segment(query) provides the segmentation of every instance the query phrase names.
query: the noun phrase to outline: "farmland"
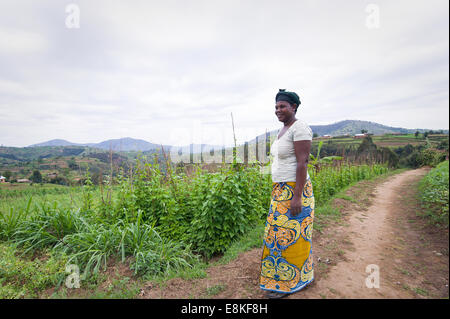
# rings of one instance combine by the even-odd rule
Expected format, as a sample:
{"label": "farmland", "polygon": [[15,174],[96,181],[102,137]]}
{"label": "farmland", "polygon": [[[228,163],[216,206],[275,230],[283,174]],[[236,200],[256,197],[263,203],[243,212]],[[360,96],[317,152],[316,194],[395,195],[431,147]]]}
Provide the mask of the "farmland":
{"label": "farmland", "polygon": [[[20,148],[10,147],[0,147],[0,174],[9,176],[8,181],[26,178],[30,179],[34,171],[38,170],[42,176],[42,182],[66,185],[82,185],[88,167],[90,172],[92,181],[95,185],[111,176],[117,177],[118,168],[122,167],[124,171],[128,171],[135,163],[136,159],[140,156],[151,158],[157,156],[159,161],[165,162],[162,150],[139,152],[112,152],[89,147],[73,146],[41,146]],[[400,167],[417,167],[416,163],[406,161],[406,157],[411,155],[413,151],[423,148],[430,148],[448,151],[448,134],[430,134],[425,137],[423,133],[416,136],[412,134],[398,135],[386,134],[384,135],[375,135],[371,137],[374,144],[379,149],[388,148],[397,155]],[[316,155],[318,143],[323,142],[322,156],[337,155],[347,155],[347,157],[356,157],[350,153],[355,153],[363,140],[348,136],[328,138],[313,138],[313,151]],[[212,160],[219,163],[223,160],[228,163],[233,162],[233,155],[231,147],[223,149],[216,149],[211,157],[209,149],[204,150],[204,156],[195,153],[191,156],[188,152],[180,157],[180,161],[187,163],[207,163]],[[260,139],[258,150],[254,142],[248,142],[247,151],[247,156],[250,162],[260,161],[265,162],[264,153],[266,146]],[[237,145],[237,162],[245,163],[246,145]],[[170,154],[169,146],[165,151],[175,159],[175,154]],[[270,141],[272,142],[276,135],[271,134]],[[259,154],[259,159],[256,154],[257,150]],[[407,152],[403,150],[407,147]]]}
{"label": "farmland", "polygon": [[[159,165],[141,162],[132,176],[120,176],[117,185],[95,186],[88,179],[83,187],[44,186],[36,185],[13,190],[9,187],[2,187],[2,214],[0,229],[5,254],[2,263],[6,272],[2,284],[2,296],[10,298],[39,296],[40,291],[53,286],[62,286],[66,264],[76,264],[83,272],[85,282],[96,285],[113,260],[126,264],[134,276],[141,278],[162,278],[190,271],[199,271],[211,257],[226,253],[228,247],[240,239],[263,223],[269,203],[271,188],[270,175],[262,174],[259,167],[245,167],[238,164],[222,168],[220,172],[212,173],[199,169],[191,176],[170,173],[166,175],[161,171]],[[338,189],[358,180],[370,178],[387,172],[387,167],[375,164],[364,166],[344,166],[334,169],[332,176],[327,168],[313,175],[318,190],[318,205],[327,201]],[[42,282],[42,286],[16,286],[21,275],[13,271],[14,265],[22,263],[49,279]]]}
{"label": "farmland", "polygon": [[[384,135],[376,135],[372,136],[373,141],[377,146],[382,147],[389,147],[396,148],[394,147],[404,146],[408,144],[415,146],[420,145],[424,145],[428,142],[435,146],[436,146],[442,141],[448,140],[448,134],[438,134],[428,135],[426,140],[423,136],[417,137],[413,134],[402,134],[404,135],[396,134],[386,134]],[[343,137],[323,138],[315,138],[315,144],[322,140],[323,141],[331,141],[331,143],[351,145],[359,145],[362,140],[351,136],[346,137],[342,136]]]}
{"label": "farmland", "polygon": [[[236,160],[231,164],[218,165],[212,170],[203,169],[202,165],[176,166],[166,160],[149,160],[145,157],[139,157],[129,170],[111,166],[116,173],[96,185],[88,169],[84,177],[82,186],[68,186],[40,183],[26,185],[17,183],[0,185],[0,231],[2,256],[0,262],[1,279],[0,294],[3,298],[34,298],[44,296],[63,297],[76,291],[68,289],[67,274],[76,269],[80,274],[82,291],[90,296],[115,297],[133,297],[140,282],[150,280],[160,282],[176,277],[203,278],[206,270],[217,257],[234,255],[236,247],[259,247],[271,192],[271,179],[265,167],[257,163],[242,164]],[[378,148],[367,139],[360,142],[352,157],[321,156],[321,149],[330,144],[317,142],[312,153],[309,169],[316,199],[315,230],[324,231],[335,217],[336,212],[328,203],[342,190],[358,182],[384,175],[395,170]],[[105,292],[102,287],[114,267],[120,267],[126,275],[116,283],[119,291]],[[440,160],[429,141],[427,147],[420,151],[424,154],[419,160],[434,162]],[[126,284],[131,277],[133,284]],[[250,244],[242,244],[250,239]]]}

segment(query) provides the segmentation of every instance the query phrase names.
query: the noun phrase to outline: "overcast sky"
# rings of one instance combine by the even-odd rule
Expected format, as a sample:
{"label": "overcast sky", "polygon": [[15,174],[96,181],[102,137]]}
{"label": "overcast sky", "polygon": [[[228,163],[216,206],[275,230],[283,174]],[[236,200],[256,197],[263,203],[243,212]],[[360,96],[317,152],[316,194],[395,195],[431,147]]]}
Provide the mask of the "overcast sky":
{"label": "overcast sky", "polygon": [[274,114],[274,98],[279,88],[296,91],[302,103],[297,115],[311,125],[328,124],[347,119],[367,120],[390,126],[410,128],[449,129],[449,26],[448,1],[352,0],[304,0],[282,1],[251,0],[124,1],[1,0],[0,8],[0,145],[21,147],[57,138],[77,143],[100,142],[111,138],[131,137],[164,144],[183,145],[191,143],[230,144],[232,140],[231,111],[233,115],[238,143],[281,126]]}

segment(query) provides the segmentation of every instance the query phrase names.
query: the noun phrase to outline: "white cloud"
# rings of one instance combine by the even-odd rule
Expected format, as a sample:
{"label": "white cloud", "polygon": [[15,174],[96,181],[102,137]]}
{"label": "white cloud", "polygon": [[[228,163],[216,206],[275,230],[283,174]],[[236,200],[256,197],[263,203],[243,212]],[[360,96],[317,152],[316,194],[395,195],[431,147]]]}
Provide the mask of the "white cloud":
{"label": "white cloud", "polygon": [[37,33],[15,29],[13,28],[7,28],[0,26],[0,51],[3,54],[35,54],[44,51],[47,47],[47,43],[44,37]]}
{"label": "white cloud", "polygon": [[[281,126],[273,114],[274,97],[279,87],[299,91],[302,103],[299,115],[312,125],[330,123],[345,119],[369,120],[392,126],[437,128],[448,128],[448,1],[378,1],[380,12],[380,29],[367,29],[365,22],[367,15],[365,8],[370,1],[167,1],[133,1],[132,5],[124,1],[76,1],[80,8],[80,29],[67,29],[64,24],[65,4],[49,1],[35,2],[9,0],[0,4],[0,33],[8,31],[6,38],[0,38],[0,114],[8,116],[7,126],[1,127],[0,138],[3,145],[24,146],[54,138],[64,138],[74,142],[97,142],[107,139],[128,136],[166,144],[209,143],[213,144],[232,143],[231,116],[233,112],[238,140],[243,141]],[[14,127],[23,127],[18,133]]]}

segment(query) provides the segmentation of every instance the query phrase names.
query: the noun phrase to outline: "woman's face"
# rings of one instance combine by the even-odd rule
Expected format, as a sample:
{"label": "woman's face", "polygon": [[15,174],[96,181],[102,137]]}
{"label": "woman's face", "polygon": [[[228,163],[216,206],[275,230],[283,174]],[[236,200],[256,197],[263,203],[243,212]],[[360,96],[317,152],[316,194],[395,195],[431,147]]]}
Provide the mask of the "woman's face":
{"label": "woman's face", "polygon": [[275,106],[275,115],[277,116],[278,120],[282,122],[286,122],[290,120],[294,115],[295,117],[295,109],[289,102],[283,101],[278,101]]}

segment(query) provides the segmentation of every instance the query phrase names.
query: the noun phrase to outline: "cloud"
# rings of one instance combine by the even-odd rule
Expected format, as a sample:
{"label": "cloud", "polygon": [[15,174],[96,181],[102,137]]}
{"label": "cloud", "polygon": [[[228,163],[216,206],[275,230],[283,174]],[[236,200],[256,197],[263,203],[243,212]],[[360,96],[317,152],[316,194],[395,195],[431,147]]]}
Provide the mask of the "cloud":
{"label": "cloud", "polygon": [[231,111],[234,117],[237,136],[240,142],[281,126],[274,116],[274,97],[279,87],[299,91],[302,103],[299,115],[310,124],[326,124],[345,119],[363,119],[399,127],[448,128],[448,2],[436,0],[428,2],[378,1],[380,12],[380,28],[367,29],[365,9],[369,1],[220,1],[133,1],[133,5],[123,1],[73,1],[80,7],[80,29],[68,29],[65,25],[65,3],[12,0],[0,3],[0,80],[0,115],[8,117],[7,125],[1,128],[1,144],[23,146],[55,138],[61,138],[82,143],[129,136],[159,143],[180,145],[192,142],[217,144],[232,143]]}
{"label": "cloud", "polygon": [[36,33],[21,30],[6,28],[0,26],[0,51],[4,54],[25,54],[34,53],[45,50],[47,46],[45,39],[40,35]]}

